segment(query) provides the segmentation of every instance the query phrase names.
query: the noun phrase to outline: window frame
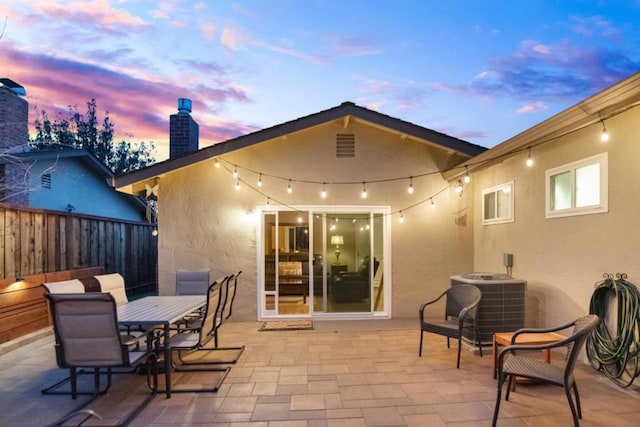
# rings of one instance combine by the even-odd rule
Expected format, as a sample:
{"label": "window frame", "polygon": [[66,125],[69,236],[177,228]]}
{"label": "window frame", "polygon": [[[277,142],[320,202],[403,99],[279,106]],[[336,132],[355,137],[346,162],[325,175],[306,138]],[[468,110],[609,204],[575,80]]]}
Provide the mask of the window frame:
{"label": "window frame", "polygon": [[[608,152],[604,152],[599,154],[555,167],[545,171],[545,218],[551,218],[595,214],[608,213]],[[599,164],[599,203],[592,205],[580,207],[575,207],[576,199],[576,170],[582,168],[593,165]],[[570,207],[565,209],[551,210],[551,178],[566,172],[570,172]]]}
{"label": "window frame", "polygon": [[[514,213],[515,205],[514,201],[515,197],[514,193],[515,181],[510,181],[489,188],[483,189],[481,193],[482,195],[482,225],[488,225],[510,223],[515,221],[515,215]],[[496,205],[498,198],[497,193],[502,191],[506,188],[509,188],[509,194],[511,194],[509,206],[509,213],[506,217],[485,218],[485,199],[487,194],[496,193]],[[495,210],[497,216],[498,214],[497,204]]]}

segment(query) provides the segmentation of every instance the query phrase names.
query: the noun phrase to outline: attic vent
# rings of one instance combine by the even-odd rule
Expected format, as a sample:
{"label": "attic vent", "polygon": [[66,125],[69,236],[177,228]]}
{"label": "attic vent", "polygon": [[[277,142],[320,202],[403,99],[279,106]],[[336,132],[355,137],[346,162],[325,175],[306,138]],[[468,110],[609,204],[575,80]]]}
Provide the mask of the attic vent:
{"label": "attic vent", "polygon": [[50,189],[51,187],[51,175],[49,174],[42,174],[41,177],[41,184],[43,188]]}
{"label": "attic vent", "polygon": [[355,157],[355,134],[336,134],[336,155],[338,158],[347,157]]}

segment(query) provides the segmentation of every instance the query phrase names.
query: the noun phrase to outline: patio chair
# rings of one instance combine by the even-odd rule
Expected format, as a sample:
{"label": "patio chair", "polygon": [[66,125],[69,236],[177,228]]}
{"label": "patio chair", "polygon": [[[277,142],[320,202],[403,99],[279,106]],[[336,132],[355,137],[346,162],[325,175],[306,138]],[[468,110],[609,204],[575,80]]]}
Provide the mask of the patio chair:
{"label": "patio chair", "polygon": [[[421,331],[420,338],[419,356],[422,356],[423,340],[424,332],[429,332],[447,337],[447,348],[450,348],[450,338],[458,339],[457,368],[460,366],[461,342],[464,332],[470,329],[473,330],[474,344],[477,342],[481,358],[483,356],[477,324],[477,309],[482,295],[480,289],[475,286],[468,284],[459,284],[449,288],[435,299],[421,305],[419,309],[419,318]],[[425,320],[425,312],[434,304],[443,298],[445,298],[445,311],[443,320]]]}
{"label": "patio chair", "polygon": [[239,272],[229,277],[223,290],[223,297],[221,307],[214,326],[212,334],[214,339],[214,345],[217,350],[227,352],[232,351],[236,354],[229,360],[222,360],[211,363],[228,364],[236,363],[246,346],[234,347],[219,347],[218,341],[219,335],[219,331],[223,324],[231,317],[232,313],[233,304],[237,290],[238,277],[242,274],[242,269]]}
{"label": "patio chair", "polygon": [[43,288],[44,287],[46,292],[54,294],[55,293],[85,293],[85,288],[83,284],[79,279],[68,280],[55,282],[42,283]]}
{"label": "patio chair", "polygon": [[177,328],[178,333],[170,337],[170,347],[172,352],[176,352],[181,365],[176,365],[172,359],[173,368],[178,371],[198,371],[219,372],[223,373],[213,388],[180,388],[171,390],[175,392],[217,392],[229,371],[229,367],[220,368],[206,366],[210,365],[219,364],[219,362],[206,359],[188,360],[186,356],[192,356],[199,352],[204,352],[208,353],[219,350],[208,345],[213,339],[213,332],[221,305],[222,289],[231,276],[227,276],[213,282],[209,287],[207,293],[207,301],[205,305],[202,321],[198,326],[189,326]]}
{"label": "patio chair", "polygon": [[[517,376],[536,380],[562,387],[565,392],[573,417],[574,426],[578,427],[582,415],[579,394],[573,373],[578,356],[588,337],[601,320],[595,314],[581,317],[570,323],[551,328],[541,329],[524,328],[515,332],[512,339],[512,345],[503,348],[498,357],[497,390],[497,395],[493,418],[492,426],[496,426],[500,405],[502,386],[508,376],[509,380],[505,400],[509,400],[512,383]],[[513,344],[519,334],[554,332],[568,328],[573,328],[572,334],[563,340],[548,344],[533,345]],[[568,346],[567,356],[564,366],[551,365],[540,359],[527,357],[526,353]],[[572,389],[575,396],[575,403],[571,393]]]}
{"label": "patio chair", "polygon": [[206,295],[210,282],[210,269],[201,269],[193,270],[179,269],[176,273],[176,288],[175,295]]}
{"label": "patio chair", "polygon": [[93,277],[98,281],[100,286],[101,292],[107,292],[111,294],[114,298],[117,305],[119,305],[128,303],[128,299],[125,288],[125,282],[123,276],[118,273],[110,273],[112,274],[97,275]]}
{"label": "patio chair", "polygon": [[[179,269],[176,273],[176,284],[175,295],[206,295],[210,282],[210,269],[199,269],[193,270]],[[198,311],[188,315],[180,321],[175,323],[180,326],[185,325],[197,326],[197,322],[201,321],[202,315],[202,310]]]}
{"label": "patio chair", "polygon": [[[112,368],[135,368],[146,364],[147,384],[152,393],[127,418],[122,424],[126,425],[147,405],[158,389],[158,380],[156,356],[152,348],[152,343],[148,341],[146,351],[130,351],[128,346],[121,341],[118,325],[115,299],[107,293],[59,294],[46,294],[50,302],[54,326],[56,360],[59,367],[70,369],[72,377],[71,386],[71,395],[74,400],[77,396],[75,376],[78,368],[92,368],[94,373],[94,388],[89,400],[71,411],[67,415],[80,410],[99,396],[107,392],[111,384]],[[101,389],[102,368],[106,368],[107,384]]]}

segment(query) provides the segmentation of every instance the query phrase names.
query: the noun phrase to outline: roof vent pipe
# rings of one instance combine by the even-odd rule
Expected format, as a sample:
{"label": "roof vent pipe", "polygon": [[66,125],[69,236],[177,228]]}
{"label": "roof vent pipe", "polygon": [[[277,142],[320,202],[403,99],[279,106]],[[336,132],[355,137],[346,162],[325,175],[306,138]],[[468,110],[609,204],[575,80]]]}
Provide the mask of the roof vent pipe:
{"label": "roof vent pipe", "polygon": [[178,101],[178,113],[181,114],[190,114],[192,110],[192,102],[190,99],[184,98],[179,98]]}

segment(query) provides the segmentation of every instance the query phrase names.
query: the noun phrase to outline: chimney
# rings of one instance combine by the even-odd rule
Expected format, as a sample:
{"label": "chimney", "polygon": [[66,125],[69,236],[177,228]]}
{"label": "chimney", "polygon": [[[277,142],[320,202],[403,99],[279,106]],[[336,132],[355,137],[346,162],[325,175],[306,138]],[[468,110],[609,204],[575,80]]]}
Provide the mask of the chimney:
{"label": "chimney", "polygon": [[182,98],[178,98],[178,113],[170,115],[170,159],[178,157],[198,150],[199,140],[199,126],[192,118],[190,114],[192,104],[190,99]]}
{"label": "chimney", "polygon": [[28,133],[28,102],[21,97],[27,94],[23,86],[7,78],[0,78],[0,152],[14,151],[22,151],[22,148],[27,145],[29,136]]}

